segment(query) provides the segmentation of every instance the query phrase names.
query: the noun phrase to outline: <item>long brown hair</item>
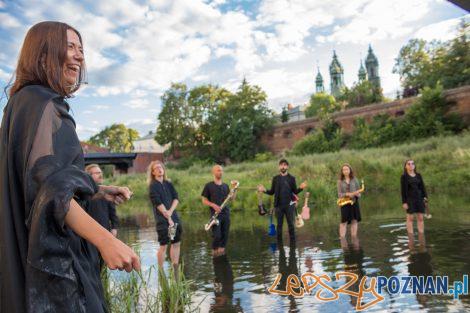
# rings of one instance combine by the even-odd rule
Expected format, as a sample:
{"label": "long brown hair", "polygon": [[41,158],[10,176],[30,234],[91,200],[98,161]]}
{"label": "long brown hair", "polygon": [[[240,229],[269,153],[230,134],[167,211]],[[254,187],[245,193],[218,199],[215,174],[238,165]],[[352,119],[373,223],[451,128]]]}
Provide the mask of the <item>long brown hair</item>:
{"label": "long brown hair", "polygon": [[162,167],[164,171],[164,180],[168,180],[167,173],[166,169],[163,163],[164,162],[158,161],[160,160],[155,160],[150,163],[147,169],[147,182],[149,186],[154,180],[155,182],[155,178],[152,173],[154,165],[160,164]]}
{"label": "long brown hair", "polygon": [[67,30],[70,29],[76,33],[83,48],[82,38],[80,34],[77,30],[65,23],[52,21],[48,21],[38,23],[31,27],[27,33],[20,52],[14,81],[9,91],[10,98],[22,88],[28,85],[43,85],[49,87],[62,96],[67,97],[77,90],[84,79],[86,71],[84,60],[80,70],[79,80],[76,86],[66,86],[63,75],[64,67],[67,55]]}
{"label": "long brown hair", "polygon": [[342,168],[346,166],[348,167],[350,171],[350,176],[349,174],[351,181],[354,177],[354,175],[351,165],[347,164],[349,163],[345,163],[341,166],[340,171],[340,179],[341,181],[345,180],[345,179],[342,169],[344,169]]}

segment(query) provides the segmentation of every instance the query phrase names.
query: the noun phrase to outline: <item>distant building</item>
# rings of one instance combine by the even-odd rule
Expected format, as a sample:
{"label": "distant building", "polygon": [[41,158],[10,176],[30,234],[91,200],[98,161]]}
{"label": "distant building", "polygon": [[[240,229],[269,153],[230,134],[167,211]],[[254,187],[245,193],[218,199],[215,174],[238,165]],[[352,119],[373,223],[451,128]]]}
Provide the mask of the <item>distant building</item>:
{"label": "distant building", "polygon": [[297,121],[305,119],[305,113],[304,113],[306,106],[306,104],[302,105],[299,105],[295,106],[291,103],[290,102],[287,106],[288,122],[289,122]]}
{"label": "distant building", "polygon": [[367,75],[367,79],[371,82],[377,87],[380,88],[381,86],[379,74],[379,67],[378,60],[373,51],[371,47],[371,45],[369,45],[368,54],[365,63],[366,63]]}
{"label": "distant building", "polygon": [[163,146],[159,145],[154,138],[155,138],[155,133],[151,132],[149,132],[149,134],[138,139],[133,141],[133,145],[134,147],[133,152],[138,152],[138,153],[142,152],[155,153],[162,153],[167,150],[169,146],[168,144]]}
{"label": "distant building", "polygon": [[108,149],[99,147],[95,145],[84,142],[81,141],[80,144],[82,148],[82,150],[84,154],[95,153],[108,153],[111,151]]}
{"label": "distant building", "polygon": [[331,94],[336,97],[340,94],[342,88],[345,86],[344,81],[344,70],[341,64],[338,59],[335,51],[333,51],[333,59],[330,65],[330,86]]}
{"label": "distant building", "polygon": [[316,93],[320,93],[325,92],[325,90],[323,82],[323,78],[320,72],[320,70],[318,66],[317,69],[317,73],[318,71],[316,78]]}

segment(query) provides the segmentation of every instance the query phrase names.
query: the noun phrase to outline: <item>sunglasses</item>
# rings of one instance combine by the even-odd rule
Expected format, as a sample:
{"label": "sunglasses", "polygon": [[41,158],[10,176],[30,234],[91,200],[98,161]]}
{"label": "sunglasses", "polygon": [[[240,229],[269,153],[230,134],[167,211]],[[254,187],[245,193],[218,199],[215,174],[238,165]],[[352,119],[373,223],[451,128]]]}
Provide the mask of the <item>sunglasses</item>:
{"label": "sunglasses", "polygon": [[407,165],[415,165],[415,163],[413,162],[407,162]]}

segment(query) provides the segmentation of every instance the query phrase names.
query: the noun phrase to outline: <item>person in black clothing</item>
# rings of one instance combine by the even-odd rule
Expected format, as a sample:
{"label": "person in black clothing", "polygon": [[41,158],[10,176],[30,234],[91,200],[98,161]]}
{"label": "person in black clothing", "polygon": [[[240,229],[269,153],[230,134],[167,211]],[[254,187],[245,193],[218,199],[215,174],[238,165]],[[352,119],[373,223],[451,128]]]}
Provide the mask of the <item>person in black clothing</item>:
{"label": "person in black clothing", "polygon": [[[119,219],[116,213],[116,209],[115,204],[111,202],[104,199],[93,199],[87,202],[87,210],[90,215],[101,225],[105,228],[109,230],[116,238],[117,235],[117,227],[119,224]],[[85,171],[89,174],[97,185],[103,185],[103,176],[101,168],[96,164],[91,164],[85,167]]]}
{"label": "person in black clothing", "polygon": [[163,264],[166,257],[166,250],[167,246],[171,241],[170,256],[176,274],[179,262],[180,245],[182,230],[181,222],[175,210],[179,202],[177,193],[172,183],[168,180],[165,168],[162,162],[158,161],[154,161],[149,164],[148,171],[149,195],[152,203],[156,224],[156,229],[160,246],[157,255],[159,268],[163,268]]}
{"label": "person in black clothing", "polygon": [[294,226],[295,214],[295,205],[291,204],[293,199],[294,194],[297,194],[307,187],[307,182],[302,182],[299,189],[297,187],[295,177],[289,174],[288,172],[289,162],[285,159],[281,159],[279,162],[279,166],[280,174],[273,177],[271,187],[268,191],[263,185],[258,186],[258,191],[263,192],[269,195],[274,195],[274,203],[277,220],[277,233],[278,237],[282,237],[282,230],[284,217],[285,215],[288,225],[290,241],[295,241],[295,230]]}
{"label": "person in black clothing", "polygon": [[228,185],[222,182],[223,171],[223,167],[219,165],[216,165],[212,167],[213,181],[209,182],[205,185],[201,195],[203,204],[209,207],[211,216],[217,212],[218,214],[219,225],[213,225],[212,227],[213,243],[212,241],[213,256],[217,256],[225,254],[225,249],[228,240],[230,225],[230,209],[228,205],[221,210],[220,206],[228,196],[231,193]]}
{"label": "person in black clothing", "polygon": [[243,312],[240,298],[233,299],[234,297],[234,277],[231,265],[229,261],[228,256],[225,254],[213,258],[214,274],[215,274],[214,283],[214,303],[210,307],[208,312],[215,312],[238,313]]}
{"label": "person in black clothing", "polygon": [[418,233],[424,233],[424,223],[425,203],[427,200],[427,193],[422,176],[416,171],[416,166],[414,160],[406,160],[404,166],[404,172],[401,178],[401,192],[403,207],[407,213],[406,227],[408,233],[413,233],[413,214],[416,212]]}
{"label": "person in black clothing", "polygon": [[37,23],[29,29],[22,46],[0,128],[0,312],[21,313],[66,312],[70,313],[85,312],[104,313],[107,309],[99,274],[91,262],[88,251],[92,248],[98,249],[109,268],[131,270],[140,268],[139,258],[132,249],[120,241],[87,214],[83,208],[84,202],[92,197],[102,197],[120,203],[129,199],[132,194],[127,187],[97,186],[84,170],[84,157],[76,131],[76,126],[67,101],[84,81],[85,67],[82,40],[79,32],[65,23],[50,21]]}

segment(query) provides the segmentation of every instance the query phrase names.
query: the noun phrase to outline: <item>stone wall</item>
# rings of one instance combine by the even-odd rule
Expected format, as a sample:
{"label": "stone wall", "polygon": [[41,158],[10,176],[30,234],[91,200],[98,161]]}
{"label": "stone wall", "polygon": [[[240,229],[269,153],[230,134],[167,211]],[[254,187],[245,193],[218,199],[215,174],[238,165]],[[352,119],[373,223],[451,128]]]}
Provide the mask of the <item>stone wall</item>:
{"label": "stone wall", "polygon": [[[287,149],[292,149],[295,143],[309,133],[317,128],[321,128],[322,124],[317,118],[309,118],[299,121],[277,124],[270,133],[264,133],[261,137],[261,142],[274,154],[278,154]],[[359,118],[364,118],[369,121],[376,115],[385,113],[391,116],[396,117],[404,115],[409,107],[417,98],[417,96],[393,101],[388,103],[372,104],[357,108],[353,108],[342,112],[338,112],[333,115],[334,120],[341,126],[346,133],[352,132],[354,125],[354,121]],[[470,126],[470,86],[465,86],[445,91],[445,95],[452,107],[450,111],[459,113],[462,117],[466,125]]]}

